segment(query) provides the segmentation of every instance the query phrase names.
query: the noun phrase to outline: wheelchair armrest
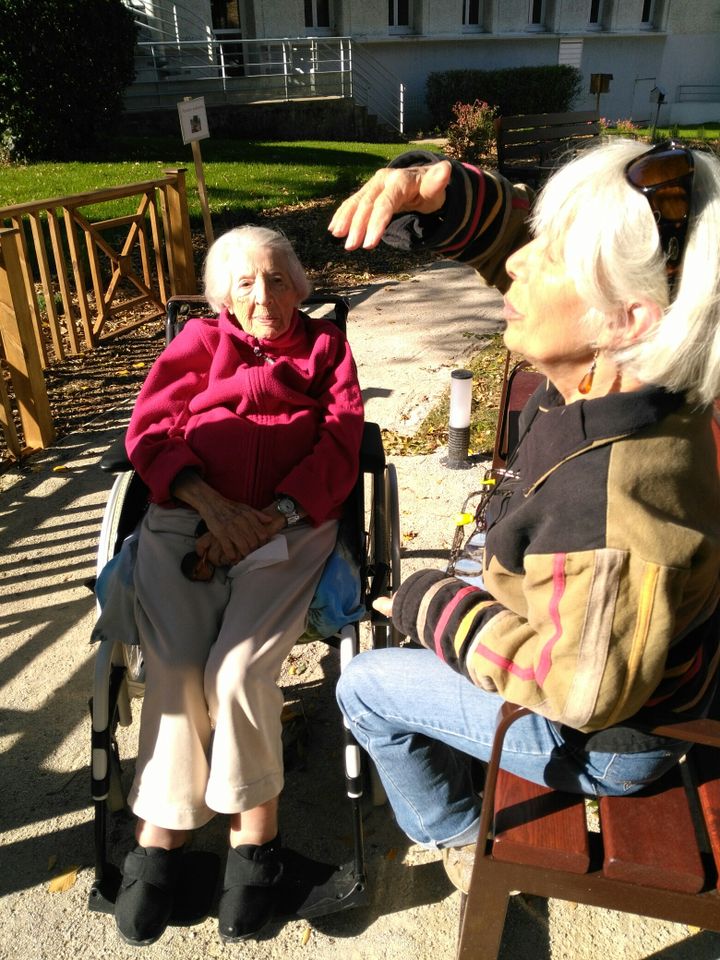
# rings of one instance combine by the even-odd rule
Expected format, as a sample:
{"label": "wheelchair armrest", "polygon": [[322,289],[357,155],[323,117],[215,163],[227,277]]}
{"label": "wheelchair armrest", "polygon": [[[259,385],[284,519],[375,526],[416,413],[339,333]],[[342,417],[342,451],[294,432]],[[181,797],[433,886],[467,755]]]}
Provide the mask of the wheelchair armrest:
{"label": "wheelchair armrest", "polygon": [[359,465],[362,472],[376,474],[382,472],[385,467],[385,455],[380,428],[378,424],[371,422],[365,422],[361,444]]}
{"label": "wheelchair armrest", "polygon": [[126,452],[125,445],[125,434],[123,433],[120,437],[116,438],[101,457],[100,462],[100,466],[103,471],[109,473],[122,473],[132,469],[132,466]]}

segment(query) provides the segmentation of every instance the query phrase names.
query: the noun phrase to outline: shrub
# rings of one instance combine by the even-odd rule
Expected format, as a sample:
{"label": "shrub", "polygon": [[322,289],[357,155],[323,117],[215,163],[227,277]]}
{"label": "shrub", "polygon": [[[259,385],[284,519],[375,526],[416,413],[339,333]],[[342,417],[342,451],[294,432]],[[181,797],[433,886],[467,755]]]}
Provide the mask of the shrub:
{"label": "shrub", "polygon": [[493,122],[498,113],[497,108],[483,101],[475,100],[473,104],[456,103],[452,109],[456,119],[447,129],[447,144],[444,150],[445,154],[460,161],[473,162],[485,160],[493,149],[495,141],[495,130]]}
{"label": "shrub", "polygon": [[508,68],[496,70],[458,70],[430,73],[426,86],[426,101],[431,117],[431,123],[445,130],[452,121],[452,105],[458,102],[472,103],[477,99],[497,105],[501,115],[530,114],[548,112],[560,112],[570,109],[582,88],[582,74],[577,68],[566,65],[549,65],[545,66]]}
{"label": "shrub", "polygon": [[631,119],[617,119],[614,126],[617,133],[629,136],[635,135],[638,128]]}
{"label": "shrub", "polygon": [[118,0],[0,0],[0,149],[6,159],[67,159],[81,157],[95,147],[122,109],[122,92],[134,77],[135,28],[131,12]]}

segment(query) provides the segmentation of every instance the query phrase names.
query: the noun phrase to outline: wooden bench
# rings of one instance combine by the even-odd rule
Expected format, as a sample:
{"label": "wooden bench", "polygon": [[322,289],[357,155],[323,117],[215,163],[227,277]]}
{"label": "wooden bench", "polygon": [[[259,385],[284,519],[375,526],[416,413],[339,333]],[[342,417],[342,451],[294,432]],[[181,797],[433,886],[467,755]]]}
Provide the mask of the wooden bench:
{"label": "wooden bench", "polygon": [[[493,960],[498,956],[510,893],[515,891],[634,913],[720,932],[720,720],[702,720],[655,727],[654,733],[697,743],[682,764],[642,792],[625,797],[599,799],[596,818],[590,817],[585,797],[541,787],[499,769],[503,740],[509,726],[530,711],[506,702],[499,719],[485,785],[479,835],[488,841],[478,844],[470,888],[462,902],[458,960]],[[517,438],[517,412],[541,377],[523,362],[508,370],[498,423],[495,465],[500,467]],[[720,457],[720,414],[716,415],[715,432]],[[720,689],[711,715],[720,717]]]}
{"label": "wooden bench", "polygon": [[523,182],[537,188],[557,166],[577,153],[577,151],[597,142],[600,131],[598,116],[595,111],[573,112],[501,117],[495,120],[498,162],[499,172],[514,182]]}
{"label": "wooden bench", "polygon": [[485,788],[479,836],[490,836],[484,848],[478,845],[470,888],[462,907],[458,960],[493,960],[498,956],[509,897],[515,891],[629,912],[720,932],[720,893],[718,889],[720,849],[720,721],[707,720],[656,728],[658,733],[698,742],[682,765],[653,785],[630,797],[600,798],[598,814],[599,830],[589,829],[585,798],[541,787],[498,769],[503,736],[510,724],[529,711],[507,703],[499,724]]}

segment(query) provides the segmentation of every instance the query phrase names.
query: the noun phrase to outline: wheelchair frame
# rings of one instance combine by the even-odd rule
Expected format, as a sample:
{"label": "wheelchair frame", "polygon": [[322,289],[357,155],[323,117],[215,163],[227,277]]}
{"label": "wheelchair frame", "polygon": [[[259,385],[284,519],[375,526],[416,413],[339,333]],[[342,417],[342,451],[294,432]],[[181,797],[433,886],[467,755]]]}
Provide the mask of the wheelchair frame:
{"label": "wheelchair frame", "polygon": [[[122,790],[120,757],[116,736],[117,727],[132,724],[131,698],[143,696],[143,681],[139,649],[114,641],[101,641],[95,659],[93,694],[90,702],[91,724],[91,773],[94,822],[95,875],[89,896],[89,910],[111,913],[121,878],[120,870],[108,859],[108,814],[125,808],[125,798]],[[396,645],[400,639],[396,629],[371,606],[376,597],[393,593],[400,583],[399,513],[397,478],[394,466],[386,462],[379,425],[366,422],[361,446],[358,478],[345,506],[345,519],[351,531],[361,569],[361,595],[367,613],[361,622],[369,622],[373,647]],[[119,550],[125,537],[133,531],[147,506],[147,488],[132,469],[124,450],[124,436],[102,457],[101,469],[116,475],[104,513],[98,544],[97,575]],[[366,881],[362,819],[365,770],[362,753],[345,724],[345,747],[344,752],[346,792],[351,804],[354,850],[348,887],[333,906],[337,910],[363,903]],[[190,316],[205,303],[204,297],[170,297],[166,325],[166,343],[171,340]],[[352,623],[324,641],[339,648],[341,671],[359,651],[360,623]],[[344,298],[331,294],[311,296],[301,305],[305,307],[331,306],[332,314],[327,316],[345,333],[349,304]],[[377,780],[373,781],[373,800],[381,794]],[[369,520],[366,524],[366,500],[369,499]],[[369,478],[369,498],[366,498],[366,478]]]}

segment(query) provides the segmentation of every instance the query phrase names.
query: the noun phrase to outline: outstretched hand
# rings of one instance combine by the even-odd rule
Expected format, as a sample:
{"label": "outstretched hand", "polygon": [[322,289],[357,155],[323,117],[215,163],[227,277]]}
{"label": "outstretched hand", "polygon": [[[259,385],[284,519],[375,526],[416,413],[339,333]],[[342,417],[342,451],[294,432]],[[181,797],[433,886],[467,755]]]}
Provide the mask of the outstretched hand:
{"label": "outstretched hand", "polygon": [[393,216],[398,213],[413,211],[426,214],[436,212],[445,202],[446,190],[451,174],[451,163],[445,160],[426,166],[399,168],[383,168],[377,171],[366,184],[342,203],[333,216],[328,228],[335,238],[346,237],[345,249],[352,251],[360,247],[369,248],[376,247]]}

